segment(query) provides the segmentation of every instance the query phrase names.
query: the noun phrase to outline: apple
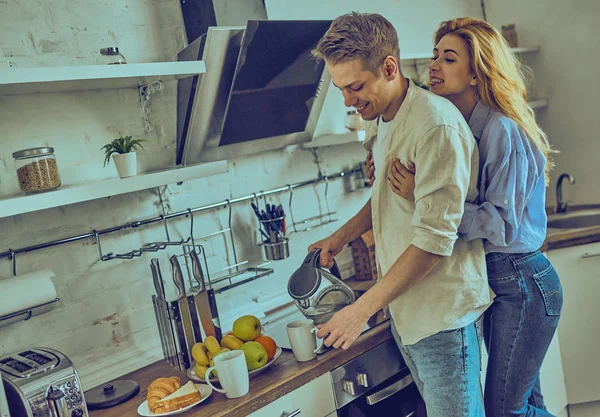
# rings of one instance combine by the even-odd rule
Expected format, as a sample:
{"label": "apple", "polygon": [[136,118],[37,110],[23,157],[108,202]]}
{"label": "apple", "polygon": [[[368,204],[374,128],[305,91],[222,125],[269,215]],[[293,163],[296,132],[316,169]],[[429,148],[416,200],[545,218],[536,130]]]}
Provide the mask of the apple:
{"label": "apple", "polygon": [[249,372],[250,371],[263,367],[267,363],[268,359],[268,355],[266,350],[260,343],[251,341],[243,344],[241,348],[244,354]]}
{"label": "apple", "polygon": [[234,336],[246,342],[248,341],[252,341],[258,337],[261,333],[261,323],[259,319],[254,316],[250,315],[246,315],[239,318],[234,322],[233,327],[233,332]]}

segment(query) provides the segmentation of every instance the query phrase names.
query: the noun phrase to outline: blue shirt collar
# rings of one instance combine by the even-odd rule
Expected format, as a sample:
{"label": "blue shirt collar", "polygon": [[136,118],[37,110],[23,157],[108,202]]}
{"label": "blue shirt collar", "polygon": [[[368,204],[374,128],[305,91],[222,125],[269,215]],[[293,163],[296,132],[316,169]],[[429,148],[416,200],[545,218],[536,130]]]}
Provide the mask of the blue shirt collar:
{"label": "blue shirt collar", "polygon": [[482,137],[483,131],[486,125],[486,121],[488,117],[492,110],[489,106],[482,101],[478,101],[474,109],[468,122],[470,128],[473,134],[478,140]]}

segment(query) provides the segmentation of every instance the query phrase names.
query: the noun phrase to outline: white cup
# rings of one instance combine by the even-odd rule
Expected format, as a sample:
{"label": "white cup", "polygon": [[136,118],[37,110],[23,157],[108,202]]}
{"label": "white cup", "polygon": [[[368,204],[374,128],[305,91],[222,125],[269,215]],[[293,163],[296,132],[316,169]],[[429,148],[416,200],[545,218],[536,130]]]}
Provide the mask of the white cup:
{"label": "white cup", "polygon": [[318,332],[318,328],[315,327],[313,321],[308,319],[304,319],[291,322],[286,325],[286,328],[291,347],[297,361],[301,362],[310,361],[316,357],[317,347],[316,333]]}
{"label": "white cup", "polygon": [[[239,350],[225,352],[220,354],[214,358],[214,366],[209,368],[204,375],[207,384],[217,391],[225,394],[229,398],[237,398],[246,395],[249,391],[249,377],[247,365],[243,351]],[[223,389],[216,388],[209,380],[213,369],[216,369],[219,381]]]}

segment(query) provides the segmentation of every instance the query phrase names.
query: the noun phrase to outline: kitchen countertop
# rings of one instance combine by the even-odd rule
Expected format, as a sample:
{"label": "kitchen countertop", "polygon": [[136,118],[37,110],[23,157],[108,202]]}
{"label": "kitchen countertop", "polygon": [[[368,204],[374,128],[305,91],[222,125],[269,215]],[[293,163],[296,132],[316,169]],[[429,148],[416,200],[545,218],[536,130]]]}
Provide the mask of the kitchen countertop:
{"label": "kitchen countertop", "polygon": [[[597,242],[600,241],[600,226],[593,227],[566,229],[547,228],[547,235],[541,250],[544,251],[568,247]],[[567,213],[571,213],[583,210],[587,210],[600,209],[600,204],[591,204],[589,205],[577,205],[569,206]],[[561,215],[555,213],[553,208],[547,208],[547,214],[555,218]]]}
{"label": "kitchen countertop", "polygon": [[[363,353],[391,338],[390,325],[389,319],[384,321],[364,332],[348,350],[333,349],[308,362],[297,362],[291,351],[284,349],[282,354],[279,358],[271,367],[255,377],[250,379],[250,392],[243,397],[235,399],[229,399],[223,394],[213,391],[210,398],[196,407],[177,415],[183,417],[200,416],[221,417],[219,416],[238,417],[246,416],[290,392],[345,363]],[[146,398],[148,385],[156,378],[175,375],[179,376],[185,384],[189,379],[185,373],[175,371],[166,361],[162,360],[119,378],[120,380],[127,379],[136,381],[140,386],[140,391],[138,395],[124,403],[111,408],[100,410],[90,410],[90,417],[131,417],[138,416],[137,409]],[[384,319],[380,313],[379,320]]]}

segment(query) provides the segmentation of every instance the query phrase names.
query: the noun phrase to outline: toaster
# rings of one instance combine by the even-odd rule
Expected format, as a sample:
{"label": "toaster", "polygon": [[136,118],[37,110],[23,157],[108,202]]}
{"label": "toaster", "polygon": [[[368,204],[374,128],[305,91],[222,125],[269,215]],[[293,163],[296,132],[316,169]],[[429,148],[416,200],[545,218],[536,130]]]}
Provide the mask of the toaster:
{"label": "toaster", "polygon": [[79,377],[73,363],[63,354],[55,350],[47,348],[32,348],[1,357],[0,358],[0,368],[11,417],[88,417],[88,412]]}

